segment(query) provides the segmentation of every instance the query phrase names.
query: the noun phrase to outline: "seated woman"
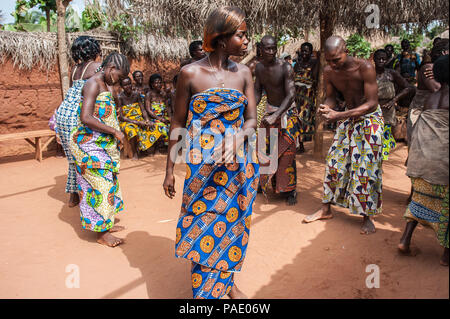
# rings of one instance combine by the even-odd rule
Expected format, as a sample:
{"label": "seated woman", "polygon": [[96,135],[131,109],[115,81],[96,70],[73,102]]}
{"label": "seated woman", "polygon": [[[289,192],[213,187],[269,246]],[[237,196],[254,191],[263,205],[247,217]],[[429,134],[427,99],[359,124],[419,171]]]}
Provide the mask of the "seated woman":
{"label": "seated woman", "polygon": [[144,75],[142,71],[138,70],[137,70],[133,72],[132,75],[134,81],[133,90],[137,91],[142,97],[143,101],[145,98],[145,96],[149,89],[149,87],[148,86],[144,84]]}
{"label": "seated woman", "polygon": [[449,231],[448,227],[449,215],[449,159],[448,155],[449,149],[449,55],[438,58],[434,63],[433,68],[434,79],[440,83],[440,89],[428,97],[420,114],[419,114],[412,130],[406,175],[410,177],[413,188],[412,199],[404,215],[407,222],[405,230],[398,246],[401,253],[409,253],[412,234],[418,223],[433,229],[439,242],[444,248],[443,254],[440,261],[441,265],[448,266],[449,258]]}
{"label": "seated woman", "polygon": [[[151,118],[155,119],[155,124],[159,132],[162,134],[163,138],[158,144],[160,150],[167,147],[169,138],[168,135],[170,123],[170,120],[168,112],[168,95],[164,89],[163,82],[161,75],[157,74],[154,74],[150,77],[149,82],[150,89],[145,97],[145,108]],[[155,151],[156,145],[153,149],[153,154]]]}
{"label": "seated woman", "polygon": [[123,90],[118,96],[120,127],[127,137],[130,142],[133,152],[133,158],[137,159],[139,151],[143,152],[147,150],[160,138],[161,134],[149,118],[142,103],[141,94],[133,89],[131,79],[127,77],[121,81],[120,84]]}

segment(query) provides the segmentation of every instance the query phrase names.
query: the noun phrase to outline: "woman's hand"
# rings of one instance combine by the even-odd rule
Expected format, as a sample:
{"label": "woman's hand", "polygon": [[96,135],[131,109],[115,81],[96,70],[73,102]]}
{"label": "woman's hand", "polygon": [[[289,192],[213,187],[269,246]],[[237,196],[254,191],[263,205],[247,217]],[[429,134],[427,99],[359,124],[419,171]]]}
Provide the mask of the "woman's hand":
{"label": "woman's hand", "polygon": [[163,187],[165,194],[165,195],[171,199],[175,196],[176,192],[174,186],[175,188],[175,178],[173,174],[174,173],[167,173],[166,171],[165,181],[164,179]]}
{"label": "woman's hand", "polygon": [[125,135],[119,130],[115,130],[114,135],[114,136],[119,142],[119,143],[123,145],[125,137]]}
{"label": "woman's hand", "polygon": [[152,130],[154,130],[155,126],[155,125],[152,121],[148,120],[146,120],[145,123],[145,127],[147,127],[147,129]]}
{"label": "woman's hand", "polygon": [[234,163],[237,160],[236,155],[238,151],[242,146],[245,141],[243,140],[245,139],[240,136],[238,132],[237,134],[224,137],[221,147],[222,152],[221,161],[222,164]]}

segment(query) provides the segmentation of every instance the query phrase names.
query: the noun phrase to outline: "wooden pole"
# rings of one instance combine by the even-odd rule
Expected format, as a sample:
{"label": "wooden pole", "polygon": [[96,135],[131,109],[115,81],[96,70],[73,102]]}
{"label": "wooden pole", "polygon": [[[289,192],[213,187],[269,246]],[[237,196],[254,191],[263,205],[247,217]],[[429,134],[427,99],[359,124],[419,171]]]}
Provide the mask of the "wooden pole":
{"label": "wooden pole", "polygon": [[324,124],[321,120],[317,112],[321,103],[325,100],[325,88],[323,78],[323,70],[325,66],[326,62],[324,56],[324,48],[326,39],[332,35],[334,27],[335,15],[332,13],[323,11],[319,13],[320,21],[320,53],[319,66],[318,83],[316,101],[315,129],[314,138],[314,143],[313,156],[317,159],[322,159],[324,155],[323,136],[324,128]]}
{"label": "wooden pole", "polygon": [[69,64],[67,56],[67,45],[65,27],[65,19],[66,9],[68,5],[71,0],[56,0],[57,12],[57,32],[58,54],[59,66],[61,85],[63,99],[68,90],[70,85],[69,76]]}

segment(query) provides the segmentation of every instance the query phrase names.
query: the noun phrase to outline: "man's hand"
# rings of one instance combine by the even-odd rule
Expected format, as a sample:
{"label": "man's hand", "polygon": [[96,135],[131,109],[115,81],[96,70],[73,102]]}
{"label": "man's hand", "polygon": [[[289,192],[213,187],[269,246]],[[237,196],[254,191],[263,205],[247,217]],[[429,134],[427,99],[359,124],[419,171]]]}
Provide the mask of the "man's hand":
{"label": "man's hand", "polygon": [[389,110],[390,109],[394,106],[395,106],[397,102],[395,98],[393,99],[381,106],[381,108]]}
{"label": "man's hand", "polygon": [[318,112],[319,114],[327,124],[337,121],[339,118],[339,112],[334,111],[330,106],[324,104],[320,104],[320,106]]}
{"label": "man's hand", "polygon": [[264,117],[262,121],[265,124],[269,126],[273,126],[276,122],[278,118],[278,117],[274,112],[272,115]]}
{"label": "man's hand", "polygon": [[434,80],[434,76],[432,68],[428,67],[424,70],[424,73],[423,73],[426,79]]}

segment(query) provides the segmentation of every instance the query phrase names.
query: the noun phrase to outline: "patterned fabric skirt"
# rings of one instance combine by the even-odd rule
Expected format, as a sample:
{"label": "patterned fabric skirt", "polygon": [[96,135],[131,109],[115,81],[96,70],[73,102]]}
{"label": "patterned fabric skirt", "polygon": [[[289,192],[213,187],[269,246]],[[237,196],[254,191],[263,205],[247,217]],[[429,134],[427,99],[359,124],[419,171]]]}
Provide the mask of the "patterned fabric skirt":
{"label": "patterned fabric skirt", "polygon": [[[116,138],[109,134],[92,130],[88,127],[81,125],[72,131],[70,145],[72,153],[75,159],[76,169],[76,175],[80,200],[79,204],[82,227],[95,232],[103,232],[109,230],[114,224],[114,215],[123,209],[123,204],[120,187],[118,181],[118,175],[120,167],[120,146]],[[93,117],[100,122],[113,128],[120,131],[113,95],[109,92],[103,92],[98,95],[94,106]],[[77,113],[79,118],[81,112],[81,104]]]}
{"label": "patterned fabric skirt", "polygon": [[74,158],[70,148],[70,135],[72,130],[78,126],[77,115],[77,111],[81,101],[81,91],[85,81],[83,80],[76,80],[69,89],[63,101],[57,110],[56,115],[56,129],[64,152],[69,163],[68,176],[66,186],[66,193],[77,193],[76,173],[75,169]]}
{"label": "patterned fabric skirt", "polygon": [[199,264],[193,263],[193,266],[191,270],[192,278],[193,299],[219,299],[223,297],[229,293],[234,284],[234,280],[232,272],[220,271],[213,268],[207,267]]}
{"label": "patterned fabric skirt", "polygon": [[261,98],[260,102],[257,106],[257,128],[259,128],[263,117],[264,117],[267,100],[267,95],[263,94],[263,95]]}
{"label": "patterned fabric skirt", "polygon": [[[162,134],[156,125],[155,125],[154,129],[150,130],[132,123],[126,122],[120,122],[120,127],[129,140],[137,136],[138,148],[140,151],[144,151],[152,147],[161,136]],[[136,103],[128,105],[122,106],[122,110],[125,117],[132,120],[139,121],[144,121],[144,119],[140,108],[139,103]]]}
{"label": "patterned fabric skirt", "polygon": [[381,109],[379,106],[376,111],[366,115],[355,121],[348,119],[338,123],[335,136],[326,159],[326,171],[325,169],[323,203],[332,203],[349,208],[351,213],[362,215],[375,215],[381,211],[382,197],[382,142],[384,124]]}
{"label": "patterned fabric skirt", "polygon": [[[287,112],[287,123],[286,128],[282,128],[281,119],[273,126],[278,129],[278,139],[277,143],[278,151],[278,160],[276,172],[269,174],[260,174],[260,183],[264,195],[267,196],[268,189],[271,184],[275,193],[280,193],[289,192],[295,190],[297,185],[297,178],[296,161],[295,157],[296,153],[296,139],[300,132],[300,128],[298,118],[294,109],[292,109]],[[271,134],[269,126],[262,125],[261,127],[266,129],[265,134],[266,144],[266,153],[262,150],[258,152],[260,167],[264,167],[268,160],[265,155],[269,155],[267,151],[274,145],[270,145],[270,136]]]}
{"label": "patterned fabric skirt", "polygon": [[383,141],[383,160],[388,160],[389,155],[390,151],[394,149],[396,146],[396,142],[392,133],[392,125],[388,124],[384,124]]}
{"label": "patterned fabric skirt", "polygon": [[96,232],[104,232],[110,229],[114,224],[114,216],[123,209],[123,203],[121,193],[117,176],[118,174],[106,169],[84,169],[83,175],[80,169],[77,175],[78,190],[80,197],[80,202],[81,220],[82,228]]}
{"label": "patterned fabric skirt", "polygon": [[[167,120],[170,120],[168,115],[167,108],[167,107],[164,102],[152,102],[151,107],[153,112],[158,116],[162,117]],[[159,121],[155,121],[156,129],[157,127],[158,132],[162,135],[165,147],[166,146],[168,146],[169,136],[169,125]]]}
{"label": "patterned fabric skirt", "polygon": [[314,134],[315,128],[315,93],[312,87],[300,86],[297,90],[296,100],[301,126],[300,142],[308,141],[311,141]]}
{"label": "patterned fabric skirt", "polygon": [[412,199],[406,210],[404,217],[407,221],[416,221],[425,226],[434,230],[437,236],[439,243],[446,248],[449,248],[449,231],[448,227],[449,215],[449,185],[436,185],[427,182],[421,178],[411,178],[413,189]]}

